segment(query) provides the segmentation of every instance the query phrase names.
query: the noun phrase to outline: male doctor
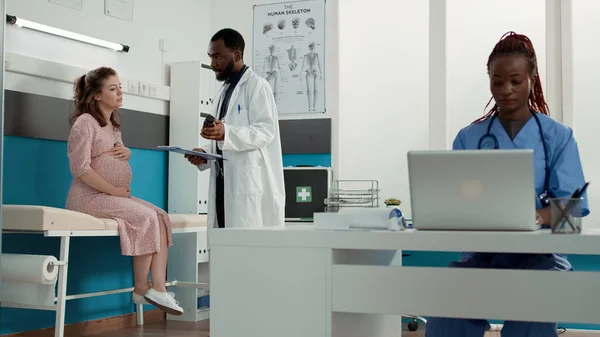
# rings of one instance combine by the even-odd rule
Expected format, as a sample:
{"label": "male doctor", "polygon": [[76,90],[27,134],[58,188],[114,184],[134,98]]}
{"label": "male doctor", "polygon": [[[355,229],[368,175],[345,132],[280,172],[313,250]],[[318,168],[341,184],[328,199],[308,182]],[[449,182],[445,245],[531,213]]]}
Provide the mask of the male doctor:
{"label": "male doctor", "polygon": [[210,169],[209,199],[208,208],[208,226],[214,228],[284,226],[284,217],[285,195],[282,156],[277,109],[273,93],[267,81],[244,64],[243,57],[245,45],[243,37],[234,29],[222,29],[213,36],[209,45],[208,54],[211,58],[211,65],[218,81],[225,82],[218,94],[214,112],[215,119],[214,126],[202,128],[201,136],[211,141],[209,146],[197,151],[221,154],[227,160],[207,161],[197,156],[186,156],[187,160],[201,170]]}

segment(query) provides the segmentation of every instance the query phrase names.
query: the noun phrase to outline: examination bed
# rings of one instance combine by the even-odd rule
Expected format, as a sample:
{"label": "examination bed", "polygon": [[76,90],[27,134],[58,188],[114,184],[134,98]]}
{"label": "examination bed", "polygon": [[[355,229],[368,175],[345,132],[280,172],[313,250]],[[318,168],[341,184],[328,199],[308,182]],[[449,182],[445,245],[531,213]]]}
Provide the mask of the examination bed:
{"label": "examination bed", "polygon": [[[77,233],[81,231],[107,231],[106,235],[110,235],[115,234],[114,231],[118,231],[118,226],[116,221],[112,219],[106,219],[96,218],[86,214],[64,209],[42,206],[20,205],[2,205],[2,227],[3,231],[11,232],[15,231],[20,232],[44,232],[44,234],[48,234],[48,232],[63,231],[73,232],[71,236],[78,236]],[[184,231],[188,228],[206,227],[206,215],[197,215],[169,214],[169,216],[173,230]],[[47,236],[56,236],[58,235],[45,235]]]}
{"label": "examination bed", "polygon": [[[132,291],[134,287],[83,294],[67,295],[66,291],[70,241],[70,237],[118,236],[118,225],[115,220],[96,218],[86,214],[59,208],[31,205],[2,205],[2,229],[3,233],[32,234],[42,234],[46,237],[60,237],[61,241],[60,250],[60,256],[55,264],[59,267],[57,282],[57,294],[53,306],[42,303],[38,305],[2,302],[2,307],[9,307],[56,311],[55,337],[64,337],[64,329],[66,300],[78,299]],[[173,235],[188,233],[206,232],[206,215],[180,214],[169,214]],[[167,283],[167,286],[202,288],[208,288],[207,283],[187,282],[177,281],[177,275],[168,275],[175,280]],[[143,308],[139,304],[136,309],[138,325],[143,325]]]}

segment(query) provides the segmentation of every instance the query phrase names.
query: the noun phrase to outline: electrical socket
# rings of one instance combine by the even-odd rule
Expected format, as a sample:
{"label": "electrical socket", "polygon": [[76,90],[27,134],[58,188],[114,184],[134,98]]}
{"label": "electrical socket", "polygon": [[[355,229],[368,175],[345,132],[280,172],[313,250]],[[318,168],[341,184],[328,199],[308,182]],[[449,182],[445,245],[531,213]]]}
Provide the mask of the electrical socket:
{"label": "electrical socket", "polygon": [[165,43],[165,40],[161,38],[160,40],[159,38],[159,51],[164,52],[168,51],[167,50],[167,47]]}
{"label": "electrical socket", "polygon": [[144,82],[139,82],[138,91],[139,94],[144,96],[148,95],[148,84]]}
{"label": "electrical socket", "polygon": [[149,84],[148,91],[148,95],[151,97],[156,97],[156,86],[153,84]]}
{"label": "electrical socket", "polygon": [[138,81],[133,80],[129,80],[127,83],[127,91],[131,93],[134,93],[138,91],[138,85],[139,85]]}

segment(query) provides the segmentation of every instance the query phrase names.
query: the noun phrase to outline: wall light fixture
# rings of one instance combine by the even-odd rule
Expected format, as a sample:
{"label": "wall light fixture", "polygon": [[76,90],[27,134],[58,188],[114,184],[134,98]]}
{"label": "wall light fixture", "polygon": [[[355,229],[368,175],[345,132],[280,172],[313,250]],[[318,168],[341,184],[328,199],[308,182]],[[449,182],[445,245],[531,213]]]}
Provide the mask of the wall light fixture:
{"label": "wall light fixture", "polygon": [[111,49],[120,52],[128,52],[130,48],[129,46],[117,43],[107,41],[72,32],[34,22],[6,14],[6,19],[7,23],[17,26],[39,31],[75,40]]}

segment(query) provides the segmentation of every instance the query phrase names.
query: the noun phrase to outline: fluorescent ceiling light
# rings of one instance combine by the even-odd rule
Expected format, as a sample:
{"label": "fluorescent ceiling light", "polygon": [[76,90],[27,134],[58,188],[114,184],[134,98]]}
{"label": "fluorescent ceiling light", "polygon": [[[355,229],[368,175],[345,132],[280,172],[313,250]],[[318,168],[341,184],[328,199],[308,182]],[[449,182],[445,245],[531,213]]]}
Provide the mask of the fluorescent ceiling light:
{"label": "fluorescent ceiling light", "polygon": [[91,44],[122,52],[128,52],[130,47],[126,45],[107,41],[95,38],[72,32],[41,24],[9,15],[6,15],[7,23],[13,24],[17,26],[31,29],[67,38]]}

